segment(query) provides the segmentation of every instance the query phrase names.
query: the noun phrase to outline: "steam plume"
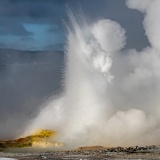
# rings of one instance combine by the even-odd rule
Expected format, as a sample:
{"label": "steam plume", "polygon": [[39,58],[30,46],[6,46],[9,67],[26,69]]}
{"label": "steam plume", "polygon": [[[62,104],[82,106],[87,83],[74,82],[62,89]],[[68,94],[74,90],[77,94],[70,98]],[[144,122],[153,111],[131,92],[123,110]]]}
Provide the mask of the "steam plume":
{"label": "steam plume", "polygon": [[159,72],[160,68],[160,36],[158,15],[160,11],[160,4],[159,0],[127,0],[126,3],[129,8],[133,9],[137,9],[144,13],[144,28],[149,41],[151,45],[139,52],[134,49],[128,50],[124,49],[126,43],[125,30],[116,22],[106,19],[99,20],[93,23],[89,23],[82,17],[76,17],[69,13],[71,23],[68,29],[68,35],[66,66],[64,87],[65,89],[64,95],[50,102],[40,113],[29,128],[29,131],[39,127],[57,130],[60,134],[59,139],[67,144],[71,146],[90,145],[94,145],[115,146],[119,145],[123,146],[130,145],[159,144],[160,132],[160,117],[159,119],[160,110],[159,106],[160,102],[160,76]]}

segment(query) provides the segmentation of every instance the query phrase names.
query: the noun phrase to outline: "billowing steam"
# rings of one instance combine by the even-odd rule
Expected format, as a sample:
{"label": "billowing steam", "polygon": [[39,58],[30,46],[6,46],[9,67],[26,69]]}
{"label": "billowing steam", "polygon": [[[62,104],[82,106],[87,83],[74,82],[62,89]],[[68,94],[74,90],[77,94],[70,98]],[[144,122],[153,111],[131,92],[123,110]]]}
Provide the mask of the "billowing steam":
{"label": "billowing steam", "polygon": [[41,111],[36,119],[31,124],[27,131],[34,130],[38,128],[45,128],[59,131],[59,139],[70,146],[94,145],[115,146],[121,145],[122,146],[130,145],[159,144],[160,132],[160,57],[160,23],[159,19],[160,9],[160,0],[127,0],[126,4],[129,8],[136,9],[144,13],[144,28],[149,41],[151,45],[139,52],[134,49],[128,50],[124,48],[126,43],[125,30],[116,22],[106,19],[99,20],[93,23],[88,23],[86,19],[82,16],[78,18],[69,13],[71,25],[68,28],[68,40],[66,52],[66,65],[64,87],[64,94],[53,100]]}

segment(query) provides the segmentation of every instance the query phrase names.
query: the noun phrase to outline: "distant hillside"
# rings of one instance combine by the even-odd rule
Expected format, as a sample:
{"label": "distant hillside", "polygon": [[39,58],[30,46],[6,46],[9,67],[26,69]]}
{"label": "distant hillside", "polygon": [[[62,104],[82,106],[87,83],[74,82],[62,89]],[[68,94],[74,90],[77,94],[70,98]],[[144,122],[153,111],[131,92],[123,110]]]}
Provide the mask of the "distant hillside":
{"label": "distant hillside", "polygon": [[20,63],[24,64],[28,63],[30,64],[35,63],[33,64],[40,63],[51,63],[55,61],[55,59],[60,58],[59,59],[63,58],[63,52],[61,51],[24,51],[9,49],[0,49],[0,65],[8,65],[16,63]]}
{"label": "distant hillside", "polygon": [[52,51],[64,51],[64,48],[65,44],[63,43],[59,43],[51,45],[50,45],[46,47],[45,46],[45,50]]}

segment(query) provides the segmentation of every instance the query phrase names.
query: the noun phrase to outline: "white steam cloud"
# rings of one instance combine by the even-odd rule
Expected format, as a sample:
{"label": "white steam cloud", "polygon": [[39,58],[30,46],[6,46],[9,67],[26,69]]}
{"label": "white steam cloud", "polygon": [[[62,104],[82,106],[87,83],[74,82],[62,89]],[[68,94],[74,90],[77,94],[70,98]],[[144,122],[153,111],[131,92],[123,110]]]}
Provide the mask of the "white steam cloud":
{"label": "white steam cloud", "polygon": [[70,14],[70,19],[71,23],[68,29],[68,41],[66,53],[66,66],[64,87],[65,89],[64,95],[52,101],[41,111],[36,119],[30,125],[27,131],[31,131],[40,128],[45,128],[59,131],[59,140],[64,142],[69,146],[75,147],[84,145],[125,146],[130,145],[159,144],[160,132],[160,71],[160,23],[159,19],[160,11],[160,0],[127,0],[126,4],[129,8],[138,10],[144,13],[144,28],[149,41],[151,45],[139,52],[134,49],[129,50],[123,49],[126,43],[125,30],[116,22],[106,19],[99,20],[93,23],[89,23],[82,17],[77,18]]}

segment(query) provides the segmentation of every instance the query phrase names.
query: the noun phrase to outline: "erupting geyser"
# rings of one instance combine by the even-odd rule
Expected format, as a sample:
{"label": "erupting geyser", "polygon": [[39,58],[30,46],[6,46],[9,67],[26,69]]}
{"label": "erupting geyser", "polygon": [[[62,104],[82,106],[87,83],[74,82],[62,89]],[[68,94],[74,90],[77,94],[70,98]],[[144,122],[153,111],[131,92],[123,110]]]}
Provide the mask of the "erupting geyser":
{"label": "erupting geyser", "polygon": [[37,118],[28,127],[27,132],[40,128],[56,130],[59,134],[57,138],[60,142],[64,142],[67,146],[74,147],[89,145],[118,146],[134,145],[159,144],[160,132],[160,120],[159,116],[160,112],[160,41],[160,25],[159,21],[160,9],[160,0],[127,0],[126,3],[129,8],[137,9],[145,14],[143,23],[146,34],[151,45],[139,52],[134,49],[129,50],[124,48],[126,43],[125,31],[118,23],[108,19],[99,20],[93,23],[89,23],[83,16],[76,17],[69,13],[70,23],[67,36],[68,40],[66,50],[66,62],[64,86],[64,93],[58,98],[54,98],[45,108],[41,110]]}

